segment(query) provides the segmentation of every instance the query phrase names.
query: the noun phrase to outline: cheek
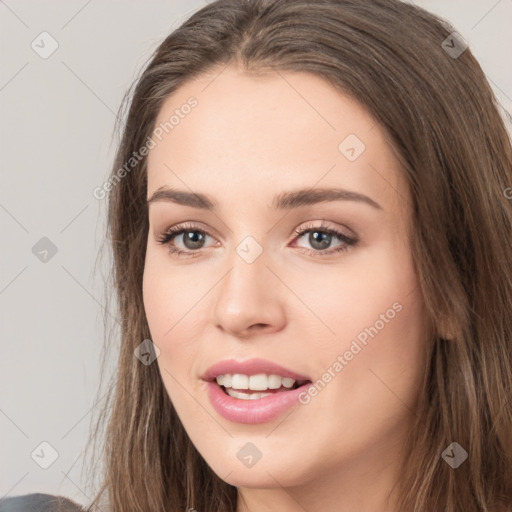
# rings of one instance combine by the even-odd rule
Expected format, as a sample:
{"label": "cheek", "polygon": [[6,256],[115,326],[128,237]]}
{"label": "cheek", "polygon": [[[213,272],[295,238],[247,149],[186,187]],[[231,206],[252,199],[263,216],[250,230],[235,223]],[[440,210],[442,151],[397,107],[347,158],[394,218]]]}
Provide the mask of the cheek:
{"label": "cheek", "polygon": [[[426,362],[422,325],[423,309],[420,297],[409,293],[408,288],[401,293],[397,290],[392,296],[396,306],[394,310],[384,294],[382,301],[364,303],[360,306],[364,311],[355,319],[346,318],[346,323],[337,323],[337,329],[348,334],[339,336],[336,343],[322,349],[311,351],[308,356],[314,366],[323,369],[324,373],[316,375],[315,387],[318,391],[305,406],[315,412],[306,416],[317,431],[318,452],[325,452],[326,465],[339,463],[339,454],[354,454],[386,439],[392,440],[397,439],[397,434],[405,432],[413,415],[414,406],[417,399]],[[320,426],[314,418],[325,414],[325,419]],[[382,312],[385,316],[383,321],[378,317]]]}
{"label": "cheek", "polygon": [[169,288],[165,286],[165,280],[158,279],[157,274],[154,269],[146,267],[143,282],[143,294],[144,308],[148,324],[152,337],[152,341],[158,345],[161,350],[161,343],[166,337],[166,333],[172,326],[172,322],[171,311],[173,311],[173,294],[169,293]]}
{"label": "cheek", "polygon": [[[178,413],[195,405],[187,402],[187,395],[183,393],[182,385],[186,382],[190,386],[188,374],[195,358],[195,352],[194,345],[179,335],[186,318],[183,308],[183,298],[180,302],[180,291],[169,275],[164,272],[161,266],[155,265],[155,261],[148,260],[145,267],[143,282],[143,295],[144,307],[152,341],[159,348],[160,353],[156,361],[165,388],[170,399]],[[189,330],[189,336],[193,335]]]}
{"label": "cheek", "polygon": [[407,253],[389,250],[375,253],[351,271],[340,273],[340,278],[334,278],[321,300],[325,307],[318,307],[319,314],[335,333],[317,342],[316,349],[310,355],[310,361],[315,368],[323,368],[326,372],[320,376],[321,381],[334,382],[318,392],[334,403],[343,404],[348,416],[359,417],[366,415],[385,417],[393,413],[402,413],[414,404],[426,362],[425,351],[426,343],[425,316],[426,312],[412,261]]}
{"label": "cheek", "polygon": [[177,385],[171,375],[181,382],[185,377],[188,381],[196,372],[197,358],[203,327],[199,320],[205,318],[209,305],[209,298],[206,293],[209,287],[206,283],[195,282],[191,271],[170,268],[169,262],[165,260],[166,253],[153,254],[148,250],[143,279],[143,299],[145,312],[152,340],[160,350],[160,355],[157,360],[164,380],[169,389]]}
{"label": "cheek", "polygon": [[337,375],[335,385],[328,390],[330,396],[325,398],[334,403],[342,405],[344,418],[366,418],[368,422],[362,421],[343,421],[348,438],[357,439],[371,436],[373,428],[380,423],[383,430],[411,417],[421,384],[426,363],[424,319],[424,308],[420,295],[404,289],[398,290],[392,295],[394,302],[383,300],[380,307],[372,306],[365,314],[366,322],[351,325],[351,332],[356,334],[343,340],[338,351],[330,356],[331,362],[337,360],[338,354],[342,356],[342,368]]}
{"label": "cheek", "polygon": [[[180,269],[173,269],[168,260],[168,256],[165,250],[159,250],[149,247],[147,252],[143,278],[143,298],[145,312],[152,336],[162,342],[166,342],[172,338],[182,322],[187,320],[187,312],[193,308],[194,298],[197,303],[196,297],[198,288],[197,284],[190,280],[186,270]],[[192,310],[189,314],[194,314]]]}
{"label": "cheek", "polygon": [[363,344],[374,338],[384,338],[385,334],[397,329],[404,323],[415,322],[422,313],[414,293],[419,288],[412,260],[407,251],[388,243],[368,250],[360,249],[354,257],[346,260],[346,265],[328,271],[323,269],[317,273],[314,280],[315,286],[311,286],[311,281],[303,281],[301,294],[312,307],[313,312],[324,322],[326,336],[318,339],[324,349],[349,350],[351,341],[356,338]]}

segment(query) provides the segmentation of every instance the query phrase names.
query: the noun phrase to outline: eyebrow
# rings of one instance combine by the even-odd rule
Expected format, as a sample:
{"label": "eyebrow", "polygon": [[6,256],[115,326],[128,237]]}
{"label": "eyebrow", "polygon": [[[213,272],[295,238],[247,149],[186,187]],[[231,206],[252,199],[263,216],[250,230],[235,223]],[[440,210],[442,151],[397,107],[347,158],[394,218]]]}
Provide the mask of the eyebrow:
{"label": "eyebrow", "polygon": [[[339,188],[306,189],[284,192],[276,196],[273,201],[272,207],[277,210],[287,210],[303,206],[311,205],[323,202],[328,202],[341,200],[361,202],[379,210],[383,209],[376,201],[362,194]],[[151,197],[147,201],[148,205],[152,203],[164,201],[191,207],[213,211],[217,209],[218,203],[212,198],[205,194],[173,189],[163,186],[156,190]]]}

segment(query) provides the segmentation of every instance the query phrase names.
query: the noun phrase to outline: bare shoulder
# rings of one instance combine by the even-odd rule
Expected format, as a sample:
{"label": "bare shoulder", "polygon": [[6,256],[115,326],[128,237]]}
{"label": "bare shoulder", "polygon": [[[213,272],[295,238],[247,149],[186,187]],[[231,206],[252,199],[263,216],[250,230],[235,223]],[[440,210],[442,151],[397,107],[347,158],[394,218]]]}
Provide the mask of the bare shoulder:
{"label": "bare shoulder", "polygon": [[0,512],[84,512],[85,510],[82,506],[65,497],[54,495],[38,493],[30,494],[0,499]]}

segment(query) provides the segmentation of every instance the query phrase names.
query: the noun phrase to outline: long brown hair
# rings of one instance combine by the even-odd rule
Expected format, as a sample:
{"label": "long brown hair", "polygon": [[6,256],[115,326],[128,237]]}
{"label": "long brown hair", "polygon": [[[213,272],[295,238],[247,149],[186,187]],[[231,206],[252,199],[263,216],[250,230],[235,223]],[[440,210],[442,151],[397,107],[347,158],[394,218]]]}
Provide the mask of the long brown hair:
{"label": "long brown hair", "polygon": [[[387,133],[411,190],[414,228],[411,245],[433,333],[428,346],[429,359],[400,478],[399,512],[495,512],[512,506],[512,206],[512,146],[495,97],[471,50],[462,46],[453,26],[417,6],[397,0],[216,0],[195,13],[163,41],[124,100],[130,104],[108,187],[108,241],[111,245],[113,261],[112,284],[116,294],[120,326],[120,344],[117,370],[92,438],[97,441],[104,425],[102,484],[90,509],[103,502],[112,512],[179,512],[192,508],[202,512],[236,511],[237,489],[218,478],[194,448],[169,399],[156,364],[146,366],[134,357],[134,349],[150,336],[143,305],[142,280],[148,231],[146,157],[126,169],[126,162],[146,144],[164,100],[187,81],[207,71],[235,64],[248,73],[281,70],[314,73],[365,106]],[[468,459],[455,470],[440,455],[454,441],[468,451]]]}

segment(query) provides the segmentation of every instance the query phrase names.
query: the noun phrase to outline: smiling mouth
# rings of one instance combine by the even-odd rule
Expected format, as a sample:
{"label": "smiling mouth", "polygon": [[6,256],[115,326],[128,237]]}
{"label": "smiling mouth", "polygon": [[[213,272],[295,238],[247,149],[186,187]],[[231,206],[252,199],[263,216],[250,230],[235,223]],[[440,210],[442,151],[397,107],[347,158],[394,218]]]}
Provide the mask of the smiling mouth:
{"label": "smiling mouth", "polygon": [[[270,374],[261,373],[253,374],[254,369],[243,368],[252,375],[232,373],[218,374],[222,371],[226,372],[232,369],[240,371],[241,367],[231,364],[228,370],[225,365],[217,370],[210,370],[210,374],[205,374],[203,380],[206,384],[205,389],[214,410],[226,420],[241,424],[258,424],[272,421],[300,403],[300,397],[313,382],[304,375],[295,374],[277,365],[267,364],[265,370],[260,366],[259,370],[275,372]],[[286,376],[278,375],[281,370]]]}
{"label": "smiling mouth", "polygon": [[225,375],[220,375],[214,380],[223,392],[230,397],[245,400],[254,400],[263,398],[280,393],[285,393],[306,385],[311,384],[311,380],[303,380],[299,381],[289,378],[285,378],[278,375],[266,375],[262,374],[249,376],[238,374],[233,375],[227,374]]}

